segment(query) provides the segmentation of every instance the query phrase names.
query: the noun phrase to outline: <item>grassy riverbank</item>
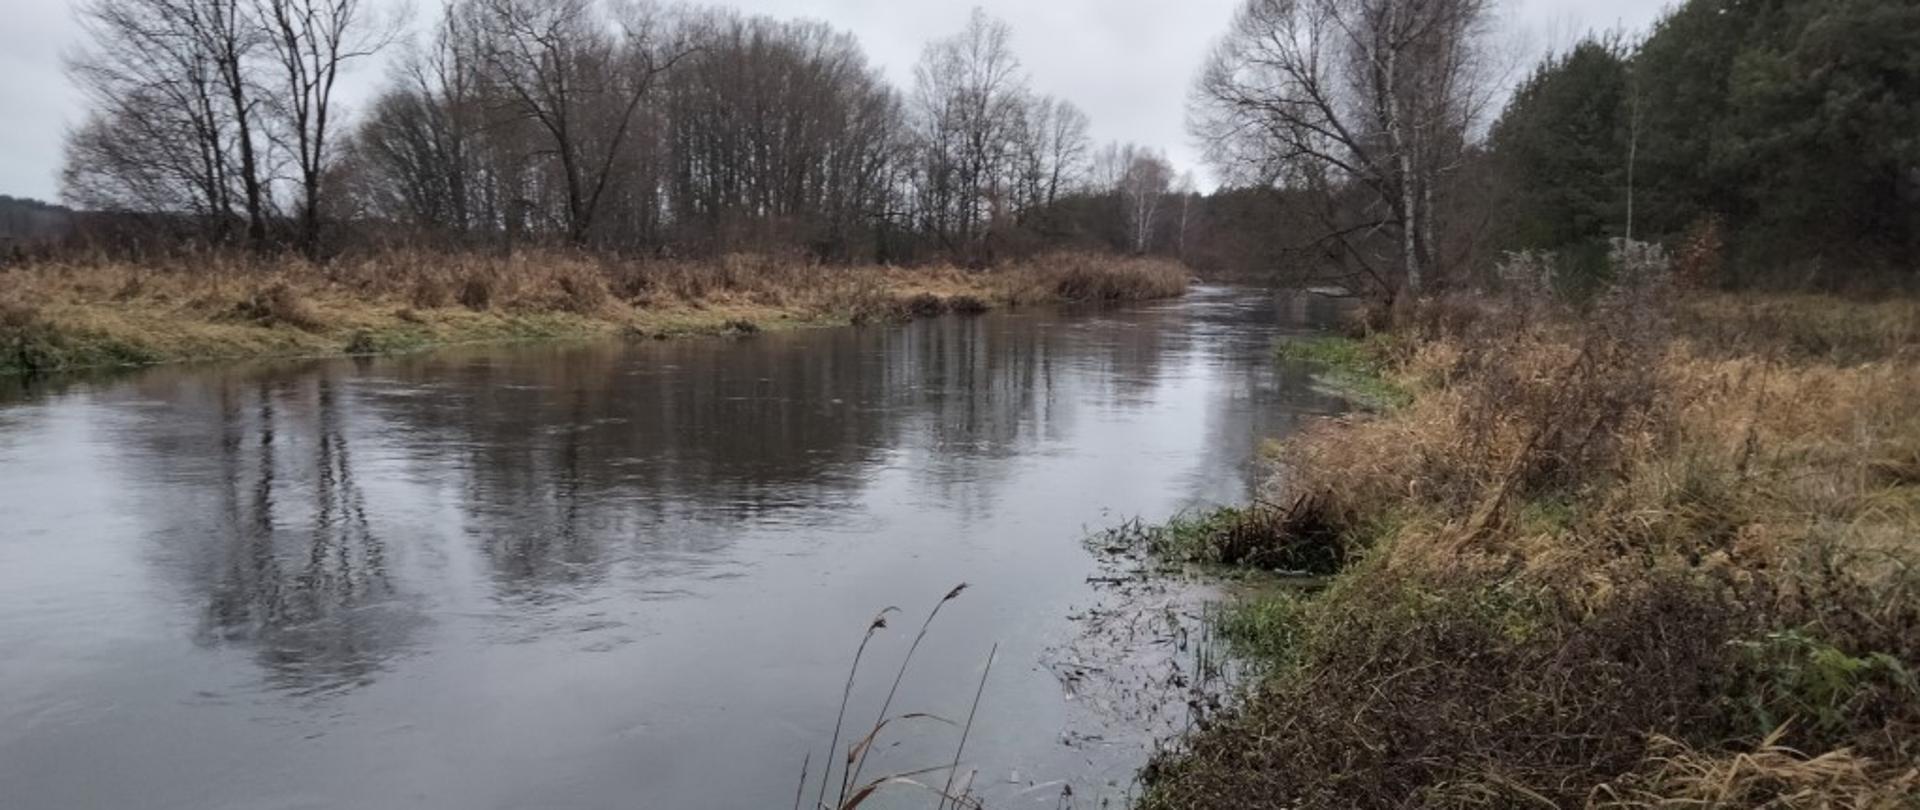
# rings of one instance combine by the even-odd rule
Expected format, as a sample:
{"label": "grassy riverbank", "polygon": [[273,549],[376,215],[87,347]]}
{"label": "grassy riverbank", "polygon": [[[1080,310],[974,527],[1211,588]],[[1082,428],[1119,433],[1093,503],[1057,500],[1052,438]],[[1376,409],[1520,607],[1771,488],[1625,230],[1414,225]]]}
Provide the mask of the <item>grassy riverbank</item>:
{"label": "grassy riverbank", "polygon": [[899,319],[945,312],[1091,301],[1113,302],[1172,297],[1185,293],[1189,271],[1169,261],[1085,254],[1058,254],[986,272],[953,268],[830,267],[754,256],[733,256],[710,262],[609,260],[558,253],[519,254],[509,257],[423,253],[392,253],[315,265],[291,259],[260,263],[227,256],[139,265],[100,261],[53,261],[0,271],[0,374],[205,359],[396,352],[449,343],[608,336],[667,337]]}
{"label": "grassy riverbank", "polygon": [[1363,341],[1295,346],[1288,355],[1330,362],[1329,383],[1382,396],[1374,413],[1327,421],[1284,443],[1265,505],[1185,521],[1151,536],[1163,554],[1204,562],[1328,574],[1314,590],[1266,588],[1230,609],[1221,629],[1263,672],[1240,707],[1149,768],[1146,808],[1549,807],[1910,807],[1920,794],[1920,302],[1688,295],[1662,290],[1624,291],[1580,311],[1522,298],[1449,300],[1426,306],[1403,329]]}

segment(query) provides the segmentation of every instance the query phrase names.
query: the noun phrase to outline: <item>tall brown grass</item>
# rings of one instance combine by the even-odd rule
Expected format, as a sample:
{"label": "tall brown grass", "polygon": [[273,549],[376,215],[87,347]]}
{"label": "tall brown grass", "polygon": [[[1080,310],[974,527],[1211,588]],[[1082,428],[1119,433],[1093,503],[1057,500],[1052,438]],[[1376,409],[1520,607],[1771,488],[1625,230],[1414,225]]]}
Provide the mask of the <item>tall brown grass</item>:
{"label": "tall brown grass", "polygon": [[1017,280],[1017,297],[1046,302],[1061,300],[1076,302],[1113,302],[1147,300],[1176,297],[1184,293],[1191,274],[1184,266],[1161,259],[1138,257],[1119,257],[1082,253],[1057,253],[1046,256],[1017,270],[1016,279],[1024,275],[1024,285]]}
{"label": "tall brown grass", "polygon": [[1584,309],[1526,292],[1433,302],[1399,331],[1373,343],[1413,401],[1380,415],[1327,421],[1286,444],[1274,502],[1311,496],[1323,523],[1345,532],[1350,563],[1319,596],[1291,598],[1275,668],[1239,712],[1154,767],[1147,807],[1899,807],[1920,801],[1920,453],[1920,361],[1907,338],[1920,323],[1911,301],[1860,306],[1834,298],[1689,297],[1657,281],[1614,291]]}
{"label": "tall brown grass", "polygon": [[[513,336],[740,331],[731,325],[761,321],[889,321],[949,312],[976,313],[997,306],[1086,301],[1115,302],[1181,295],[1188,271],[1172,261],[1061,253],[983,272],[948,266],[898,267],[825,265],[776,256],[732,255],[708,261],[630,259],[564,251],[525,251],[509,255],[398,250],[312,263],[297,257],[263,258],[228,253],[182,256],[138,264],[87,256],[56,258],[0,272],[0,303],[34,315],[0,322],[0,338],[18,339],[16,322],[87,340],[68,340],[79,347],[108,343],[136,348],[140,356],[156,359],[336,351],[353,337],[388,330],[409,331],[412,344]],[[87,365],[86,351],[33,355],[65,365]]]}

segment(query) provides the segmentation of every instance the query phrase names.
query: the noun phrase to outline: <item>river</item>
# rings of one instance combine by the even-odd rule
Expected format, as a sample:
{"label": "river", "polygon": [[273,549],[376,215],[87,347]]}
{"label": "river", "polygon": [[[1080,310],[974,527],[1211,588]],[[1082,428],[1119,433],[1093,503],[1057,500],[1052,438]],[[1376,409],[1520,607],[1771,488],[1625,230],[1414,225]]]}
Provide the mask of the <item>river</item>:
{"label": "river", "polygon": [[[1102,526],[1250,496],[1258,445],[1340,405],[1270,358],[1276,336],[1307,331],[1329,313],[1254,291],[1202,286],[1182,301],[1087,313],[1011,312],[880,327],[788,331],[736,339],[462,348],[398,357],[179,366],[105,379],[39,381],[0,392],[0,808],[789,808],[805,754],[820,768],[854,647],[877,609],[900,606],[870,647],[848,724],[865,728],[922,616],[956,582],[971,586],[941,612],[894,706],[963,719],[997,642],[965,756],[977,792],[995,807],[1082,805],[1124,795],[1150,744],[1064,683],[1053,663],[1081,630],[1072,618],[1100,600],[1085,536]],[[904,724],[877,747],[867,773],[901,772],[951,758],[957,731],[933,721]]]}

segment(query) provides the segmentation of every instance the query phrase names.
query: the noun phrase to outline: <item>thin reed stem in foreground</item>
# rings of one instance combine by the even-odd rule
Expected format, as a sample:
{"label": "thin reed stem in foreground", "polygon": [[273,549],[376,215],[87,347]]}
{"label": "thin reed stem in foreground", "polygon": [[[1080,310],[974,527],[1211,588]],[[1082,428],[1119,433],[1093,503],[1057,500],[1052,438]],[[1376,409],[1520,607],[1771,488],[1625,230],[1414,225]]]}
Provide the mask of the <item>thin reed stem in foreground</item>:
{"label": "thin reed stem in foreground", "polygon": [[[824,795],[831,775],[832,765],[832,752],[837,750],[848,703],[861,659],[868,644],[877,631],[887,627],[886,617],[889,612],[895,612],[899,609],[891,606],[879,612],[870,623],[854,656],[843,691],[843,696],[830,743],[827,771],[823,774],[817,804],[824,807]],[[836,804],[843,803],[846,797],[847,781],[843,771],[843,778]]]}
{"label": "thin reed stem in foreground", "polygon": [[796,789],[796,794],[794,804],[794,810],[799,810],[804,796],[804,790],[807,782],[807,778],[810,765],[811,753],[809,750],[803,758],[803,763],[798,783]]}
{"label": "thin reed stem in foreground", "polygon": [[950,590],[932,609],[919,630],[903,660],[875,721],[867,746],[862,750],[857,761],[853,763],[849,781],[857,782],[866,758],[872,747],[872,737],[877,737],[879,731],[886,722],[888,713],[915,653],[927,634],[930,626],[945,604],[955,599],[970,586],[963,581]]}
{"label": "thin reed stem in foreground", "polygon": [[944,809],[952,789],[955,776],[959,767],[977,710],[983,694],[986,681],[996,657],[998,644],[996,642],[991,649],[984,668],[957,747],[952,764],[948,773],[947,781],[941,792],[942,798],[938,807]]}

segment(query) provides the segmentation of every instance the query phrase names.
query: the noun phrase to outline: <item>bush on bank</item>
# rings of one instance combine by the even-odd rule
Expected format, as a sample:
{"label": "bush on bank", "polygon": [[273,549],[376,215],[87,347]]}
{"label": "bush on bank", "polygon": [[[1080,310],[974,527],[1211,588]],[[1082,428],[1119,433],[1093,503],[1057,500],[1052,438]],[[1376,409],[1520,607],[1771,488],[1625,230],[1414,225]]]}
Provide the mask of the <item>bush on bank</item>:
{"label": "bush on bank", "polygon": [[[1316,531],[1340,534],[1343,565],[1322,590],[1253,598],[1230,611],[1222,631],[1269,665],[1236,711],[1149,767],[1144,807],[1908,807],[1920,796],[1920,411],[1910,403],[1920,389],[1919,306],[1908,300],[1863,305],[1832,298],[1697,296],[1676,291],[1652,268],[1579,310],[1524,290],[1430,302],[1400,329],[1382,339],[1385,377],[1411,394],[1405,405],[1365,417],[1328,420],[1286,443],[1270,503],[1314,503]],[[1218,558],[1231,531],[1212,530],[1184,546]],[[1282,522],[1266,521],[1272,549],[1300,542]],[[1210,520],[1244,525],[1241,511]]]}

